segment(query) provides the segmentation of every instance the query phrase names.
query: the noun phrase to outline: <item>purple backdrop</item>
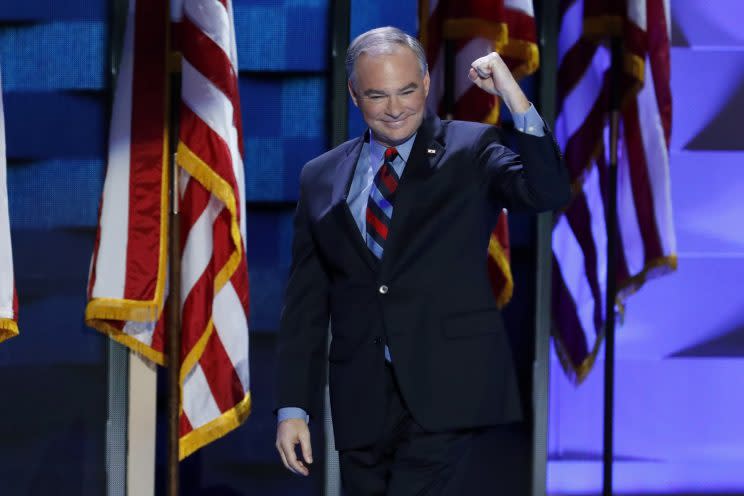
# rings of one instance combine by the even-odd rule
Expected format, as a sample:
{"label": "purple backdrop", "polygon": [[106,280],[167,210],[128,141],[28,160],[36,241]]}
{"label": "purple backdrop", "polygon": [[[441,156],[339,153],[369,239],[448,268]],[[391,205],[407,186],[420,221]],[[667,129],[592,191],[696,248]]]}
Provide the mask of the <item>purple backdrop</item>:
{"label": "purple backdrop", "polygon": [[[615,489],[622,494],[744,493],[744,255],[744,141],[741,137],[741,122],[744,111],[744,32],[741,28],[744,6],[741,0],[672,0],[672,86],[674,110],[671,150],[672,197],[678,242],[679,269],[674,273],[649,282],[639,293],[629,299],[624,323],[618,327],[617,346],[615,432]],[[599,494],[601,486],[603,364],[601,358],[584,384],[576,388],[565,379],[556,360],[552,365],[548,484],[550,494]]]}

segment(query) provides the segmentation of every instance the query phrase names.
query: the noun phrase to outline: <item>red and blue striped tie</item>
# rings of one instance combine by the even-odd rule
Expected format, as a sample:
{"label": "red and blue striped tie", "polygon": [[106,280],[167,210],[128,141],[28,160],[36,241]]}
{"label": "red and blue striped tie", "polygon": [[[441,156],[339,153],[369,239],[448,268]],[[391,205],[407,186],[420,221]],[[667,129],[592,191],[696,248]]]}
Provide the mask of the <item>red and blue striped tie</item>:
{"label": "red and blue striped tie", "polygon": [[392,164],[398,154],[396,148],[392,147],[385,150],[384,161],[376,175],[369,195],[366,212],[366,242],[369,249],[378,259],[382,258],[385,242],[388,236],[392,216],[395,197],[399,182],[399,178]]}

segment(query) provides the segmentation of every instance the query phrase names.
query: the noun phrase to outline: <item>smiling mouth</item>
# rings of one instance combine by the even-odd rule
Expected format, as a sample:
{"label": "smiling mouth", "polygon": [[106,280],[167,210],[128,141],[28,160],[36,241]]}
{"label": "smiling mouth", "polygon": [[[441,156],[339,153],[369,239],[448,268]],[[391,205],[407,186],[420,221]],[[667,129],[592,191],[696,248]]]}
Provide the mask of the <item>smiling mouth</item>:
{"label": "smiling mouth", "polygon": [[395,128],[399,128],[403,126],[406,122],[407,118],[408,117],[392,121],[383,121],[387,128],[388,127]]}

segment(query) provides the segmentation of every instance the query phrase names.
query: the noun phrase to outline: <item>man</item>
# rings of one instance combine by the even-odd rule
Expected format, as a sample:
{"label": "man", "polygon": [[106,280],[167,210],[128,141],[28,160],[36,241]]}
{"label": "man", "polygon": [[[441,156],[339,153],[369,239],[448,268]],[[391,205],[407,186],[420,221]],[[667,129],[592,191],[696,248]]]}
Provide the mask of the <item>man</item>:
{"label": "man", "polygon": [[424,114],[429,78],[424,52],[418,41],[397,29],[388,27],[365,32],[351,43],[346,58],[349,91],[369,128],[365,135],[347,142],[309,162],[302,170],[294,229],[293,258],[279,334],[278,413],[277,448],[287,469],[306,476],[312,457],[307,421],[321,413],[314,409],[322,388],[328,323],[332,332],[328,369],[335,442],[340,454],[342,482],[347,495],[513,494],[478,490],[496,482],[490,459],[503,448],[503,426],[520,420],[519,400],[508,342],[487,276],[486,263],[488,240],[502,207],[536,212],[560,208],[569,200],[569,180],[552,136],[496,52],[474,61],[468,78],[486,92],[501,96],[515,118],[519,156],[502,144],[497,129],[483,124],[444,120]]}

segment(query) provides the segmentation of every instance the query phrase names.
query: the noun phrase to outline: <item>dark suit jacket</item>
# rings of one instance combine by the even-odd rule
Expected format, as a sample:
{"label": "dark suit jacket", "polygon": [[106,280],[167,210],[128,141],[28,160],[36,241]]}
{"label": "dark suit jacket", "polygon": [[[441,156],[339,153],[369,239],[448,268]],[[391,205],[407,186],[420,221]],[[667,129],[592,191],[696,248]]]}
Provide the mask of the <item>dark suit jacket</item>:
{"label": "dark suit jacket", "polygon": [[326,360],[326,336],[330,317],[333,336],[328,359],[331,401],[336,447],[341,450],[374,444],[381,434],[386,406],[384,343],[388,344],[401,391],[414,420],[426,430],[441,431],[498,424],[520,419],[520,407],[510,350],[501,315],[496,306],[486,269],[488,240],[502,207],[536,212],[561,208],[569,199],[569,179],[554,140],[547,127],[545,138],[515,132],[519,156],[503,145],[498,129],[483,124],[426,118],[420,128],[399,185],[383,259],[379,262],[369,251],[347,205],[346,197],[363,142],[363,136],[345,143],[306,164],[300,177],[300,195],[294,223],[293,257],[278,341],[278,407],[300,406],[316,417]]}

